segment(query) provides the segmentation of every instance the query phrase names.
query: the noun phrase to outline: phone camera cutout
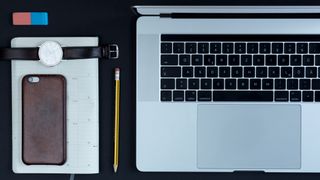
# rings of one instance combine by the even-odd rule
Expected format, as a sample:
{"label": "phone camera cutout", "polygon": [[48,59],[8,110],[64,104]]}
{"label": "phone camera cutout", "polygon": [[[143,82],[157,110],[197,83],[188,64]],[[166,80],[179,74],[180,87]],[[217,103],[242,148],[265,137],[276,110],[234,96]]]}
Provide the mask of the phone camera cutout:
{"label": "phone camera cutout", "polygon": [[33,77],[29,77],[28,80],[30,83],[38,83],[40,80],[40,78],[35,76],[31,76]]}

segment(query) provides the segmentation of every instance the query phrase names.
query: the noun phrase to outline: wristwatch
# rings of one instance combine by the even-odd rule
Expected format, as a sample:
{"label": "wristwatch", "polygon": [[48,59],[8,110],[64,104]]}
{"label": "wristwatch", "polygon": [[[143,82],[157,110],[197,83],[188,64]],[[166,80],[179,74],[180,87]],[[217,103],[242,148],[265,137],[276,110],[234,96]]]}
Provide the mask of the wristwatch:
{"label": "wristwatch", "polygon": [[54,41],[46,41],[38,47],[30,48],[0,48],[0,60],[37,60],[46,66],[52,67],[58,64],[63,60],[85,59],[92,58],[116,59],[119,57],[119,47],[115,44],[109,44],[104,46],[96,47],[62,47],[58,42]]}

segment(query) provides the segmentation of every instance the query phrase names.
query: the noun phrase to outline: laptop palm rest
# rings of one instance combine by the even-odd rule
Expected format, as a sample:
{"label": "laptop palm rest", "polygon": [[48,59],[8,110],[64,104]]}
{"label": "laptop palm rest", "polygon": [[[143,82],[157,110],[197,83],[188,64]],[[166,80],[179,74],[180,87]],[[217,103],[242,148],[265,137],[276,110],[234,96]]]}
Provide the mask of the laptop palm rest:
{"label": "laptop palm rest", "polygon": [[232,169],[236,170],[247,169],[299,169],[301,166],[301,109],[300,105],[266,105],[258,104],[246,105],[198,105],[197,136],[197,167],[200,169]]}

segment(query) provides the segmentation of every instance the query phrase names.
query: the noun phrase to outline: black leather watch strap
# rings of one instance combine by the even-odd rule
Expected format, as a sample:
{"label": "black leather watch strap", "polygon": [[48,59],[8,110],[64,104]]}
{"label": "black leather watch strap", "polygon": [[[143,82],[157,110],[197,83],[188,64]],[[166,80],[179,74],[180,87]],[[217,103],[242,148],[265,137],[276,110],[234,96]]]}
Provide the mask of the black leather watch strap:
{"label": "black leather watch strap", "polygon": [[66,47],[64,48],[63,49],[63,59],[76,59],[93,58],[101,58],[102,56],[102,52],[100,47]]}
{"label": "black leather watch strap", "polygon": [[[112,45],[108,45],[100,47],[63,47],[63,59],[68,60],[77,59],[98,58],[113,59],[117,59],[118,57],[118,46],[116,45],[110,44]],[[0,60],[14,60],[18,59],[25,60],[23,59],[30,60],[39,60],[39,56],[38,55],[39,48],[0,48]]]}
{"label": "black leather watch strap", "polygon": [[21,59],[35,60],[39,60],[38,53],[39,48],[0,48],[0,59],[3,60]]}
{"label": "black leather watch strap", "polygon": [[63,50],[63,59],[76,59],[95,58],[99,58],[114,59],[118,58],[118,47],[115,45],[106,45],[108,46],[94,47],[64,47]]}

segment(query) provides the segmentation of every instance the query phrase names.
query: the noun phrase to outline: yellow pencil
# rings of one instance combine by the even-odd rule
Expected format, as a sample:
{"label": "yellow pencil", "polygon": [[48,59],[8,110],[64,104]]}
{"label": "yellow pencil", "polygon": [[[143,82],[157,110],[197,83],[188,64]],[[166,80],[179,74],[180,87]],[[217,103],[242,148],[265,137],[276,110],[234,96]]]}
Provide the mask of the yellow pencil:
{"label": "yellow pencil", "polygon": [[115,114],[114,131],[114,162],[113,166],[115,174],[116,173],[119,165],[119,159],[118,161],[119,151],[119,123],[120,105],[120,70],[121,69],[117,68],[115,70]]}

